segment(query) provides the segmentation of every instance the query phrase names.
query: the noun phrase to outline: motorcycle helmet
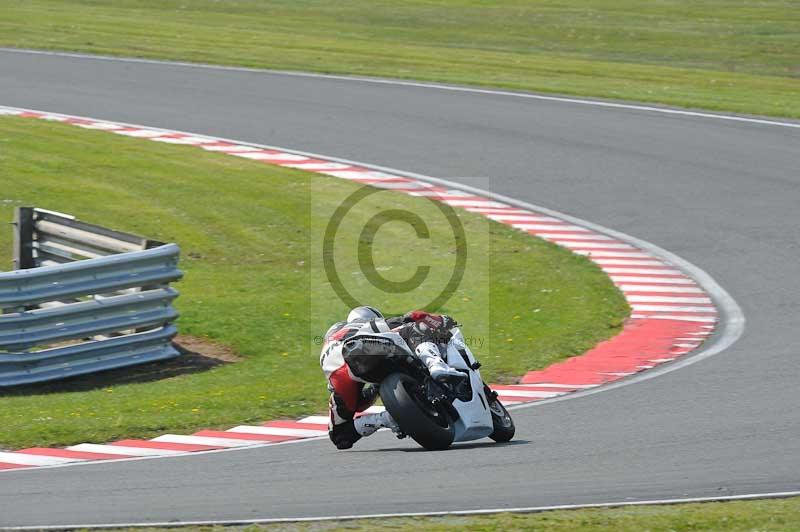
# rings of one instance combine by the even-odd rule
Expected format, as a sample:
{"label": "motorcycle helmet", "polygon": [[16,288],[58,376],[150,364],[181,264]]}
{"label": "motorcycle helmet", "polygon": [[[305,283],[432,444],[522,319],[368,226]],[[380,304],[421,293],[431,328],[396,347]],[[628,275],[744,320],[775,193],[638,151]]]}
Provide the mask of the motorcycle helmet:
{"label": "motorcycle helmet", "polygon": [[367,322],[376,319],[383,319],[382,313],[373,307],[367,306],[360,306],[352,309],[347,316],[347,323],[360,322]]}

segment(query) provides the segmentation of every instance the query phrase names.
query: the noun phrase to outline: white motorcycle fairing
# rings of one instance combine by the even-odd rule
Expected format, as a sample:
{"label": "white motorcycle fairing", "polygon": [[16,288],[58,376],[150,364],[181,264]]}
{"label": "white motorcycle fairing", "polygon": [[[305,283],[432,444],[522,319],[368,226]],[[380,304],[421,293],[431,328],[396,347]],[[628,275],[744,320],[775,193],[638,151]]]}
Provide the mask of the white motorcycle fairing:
{"label": "white motorcycle fairing", "polygon": [[477,361],[469,349],[460,330],[456,328],[452,330],[453,336],[448,344],[446,353],[443,357],[446,363],[456,369],[467,372],[472,390],[472,398],[468,401],[454,400],[453,405],[459,414],[459,418],[455,423],[455,434],[454,441],[469,441],[488,437],[494,430],[492,417],[485,393],[484,384],[479,372]]}

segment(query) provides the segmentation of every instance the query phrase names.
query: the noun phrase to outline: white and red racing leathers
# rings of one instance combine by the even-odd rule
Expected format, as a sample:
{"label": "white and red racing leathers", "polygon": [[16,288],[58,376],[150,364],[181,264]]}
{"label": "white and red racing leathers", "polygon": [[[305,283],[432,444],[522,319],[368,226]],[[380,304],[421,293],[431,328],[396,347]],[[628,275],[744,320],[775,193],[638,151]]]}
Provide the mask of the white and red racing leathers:
{"label": "white and red racing leathers", "polygon": [[[394,422],[386,415],[363,415],[356,419],[356,414],[363,412],[374,403],[378,395],[377,387],[367,384],[354,376],[345,362],[342,351],[344,342],[363,328],[365,331],[377,333],[405,327],[413,336],[412,328],[420,323],[425,331],[436,332],[449,318],[421,311],[412,311],[403,316],[385,320],[377,319],[369,322],[339,323],[333,325],[326,333],[320,359],[320,365],[327,378],[330,392],[329,407],[330,414],[329,429],[329,437],[338,449],[348,449],[363,436],[369,435],[382,426],[391,426]],[[419,342],[411,338],[406,338],[413,351],[424,338],[418,338]]]}

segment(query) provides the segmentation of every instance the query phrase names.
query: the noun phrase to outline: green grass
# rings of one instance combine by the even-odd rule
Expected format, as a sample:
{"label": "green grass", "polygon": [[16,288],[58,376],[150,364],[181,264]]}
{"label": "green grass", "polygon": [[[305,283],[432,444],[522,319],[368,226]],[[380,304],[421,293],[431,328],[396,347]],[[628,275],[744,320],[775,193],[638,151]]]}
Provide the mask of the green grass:
{"label": "green grass", "polygon": [[192,0],[0,0],[0,45],[286,69],[410,78],[652,102],[746,113],[800,117],[800,7],[796,1],[731,2],[720,0],[666,0],[645,3],[638,0],[596,0],[592,2],[565,2],[557,0],[506,0],[497,3],[472,0],[342,0],[335,2],[320,0]]}
{"label": "green grass", "polygon": [[[314,339],[347,311],[321,279],[319,238],[333,208],[357,186],[347,181],[279,168],[183,146],[166,145],[63,125],[18,118],[1,118],[0,127],[0,220],[11,221],[14,205],[32,205],[73,214],[84,220],[182,245],[183,280],[178,284],[181,333],[206,337],[235,349],[245,360],[208,371],[154,382],[110,386],[84,391],[35,394],[5,391],[0,395],[0,448],[68,444],[83,441],[101,442],[129,436],[147,437],[168,431],[185,431],[323,411],[327,393]],[[585,350],[617,332],[628,305],[607,277],[592,263],[565,250],[463,211],[458,215],[466,230],[471,256],[462,285],[443,309],[464,323],[467,334],[485,341],[476,351],[488,380],[505,379]],[[375,235],[376,266],[388,277],[403,279],[422,261],[432,263],[431,282],[408,294],[387,295],[369,291],[357,275],[356,254],[337,252],[338,267],[354,292],[374,298],[369,302],[395,313],[417,307],[446,275],[453,246],[442,223],[435,222],[436,209],[426,200],[384,191],[354,209],[347,223],[362,224],[379,209],[402,207],[432,221],[429,249],[397,245],[409,241],[409,228],[393,221]],[[11,229],[0,231],[0,249],[10,262]],[[346,224],[337,244],[356,244]]]}
{"label": "green grass", "polygon": [[[674,532],[707,531],[754,532],[792,532],[800,529],[800,498],[676,505],[672,506],[648,506],[560,511],[526,514],[505,514],[465,517],[399,518],[371,520],[336,521],[299,524],[285,524],[269,526],[223,527],[184,527],[180,528],[206,532],[236,531],[327,532],[387,530],[409,530],[425,532],[444,532],[455,530],[480,532],[531,531],[566,532]],[[154,532],[175,529],[145,528],[131,531]]]}

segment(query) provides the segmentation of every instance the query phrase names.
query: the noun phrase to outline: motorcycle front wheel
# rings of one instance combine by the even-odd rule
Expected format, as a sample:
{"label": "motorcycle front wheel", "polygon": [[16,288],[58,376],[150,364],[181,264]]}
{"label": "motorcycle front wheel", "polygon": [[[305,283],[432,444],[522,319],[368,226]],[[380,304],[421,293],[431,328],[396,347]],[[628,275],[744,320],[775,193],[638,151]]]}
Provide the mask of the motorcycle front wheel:
{"label": "motorcycle front wheel", "polygon": [[444,409],[434,407],[426,398],[419,382],[408,375],[401,373],[393,373],[384,379],[380,387],[380,395],[385,406],[402,431],[427,450],[440,450],[447,449],[452,444],[455,434],[455,428],[451,417]]}
{"label": "motorcycle front wheel", "polygon": [[489,406],[492,416],[494,432],[488,436],[496,442],[508,442],[515,436],[515,425],[510,415],[504,406],[500,401],[496,393],[491,390],[486,386],[486,394],[489,401]]}

